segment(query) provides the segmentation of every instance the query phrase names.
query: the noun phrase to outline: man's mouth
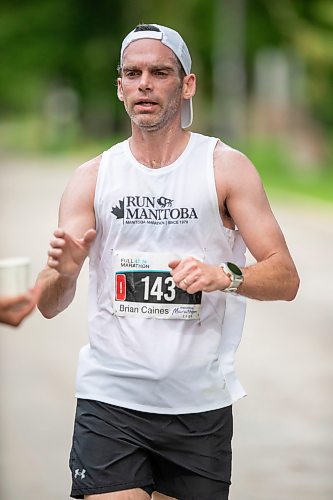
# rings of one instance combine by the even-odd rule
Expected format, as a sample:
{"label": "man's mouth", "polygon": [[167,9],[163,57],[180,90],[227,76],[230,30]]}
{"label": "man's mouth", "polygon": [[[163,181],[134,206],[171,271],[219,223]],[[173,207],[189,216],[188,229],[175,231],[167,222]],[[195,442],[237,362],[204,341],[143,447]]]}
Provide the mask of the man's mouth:
{"label": "man's mouth", "polygon": [[135,103],[136,106],[145,107],[149,108],[150,107],[158,105],[156,104],[158,103],[154,101],[140,100]]}

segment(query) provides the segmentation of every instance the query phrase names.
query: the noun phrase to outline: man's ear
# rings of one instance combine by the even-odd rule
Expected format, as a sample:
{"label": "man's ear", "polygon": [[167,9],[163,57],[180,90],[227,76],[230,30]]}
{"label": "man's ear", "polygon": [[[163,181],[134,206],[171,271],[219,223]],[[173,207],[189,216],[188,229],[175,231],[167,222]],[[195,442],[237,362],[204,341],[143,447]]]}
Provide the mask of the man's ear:
{"label": "man's ear", "polygon": [[192,98],[195,94],[196,90],[196,78],[195,74],[189,74],[184,77],[183,82],[182,96],[184,99],[188,99]]}
{"label": "man's ear", "polygon": [[118,78],[117,79],[117,94],[118,98],[120,101],[124,101],[122,85],[122,81],[120,77]]}

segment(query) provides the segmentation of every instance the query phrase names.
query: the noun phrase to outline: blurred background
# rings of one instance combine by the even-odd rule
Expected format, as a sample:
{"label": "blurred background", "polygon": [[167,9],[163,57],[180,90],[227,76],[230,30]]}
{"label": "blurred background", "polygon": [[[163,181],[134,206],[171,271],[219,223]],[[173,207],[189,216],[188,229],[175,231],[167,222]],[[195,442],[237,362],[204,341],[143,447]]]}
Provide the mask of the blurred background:
{"label": "blurred background", "polygon": [[[238,373],[250,396],[235,406],[234,473],[231,500],[331,500],[333,496],[333,409],[331,401],[333,378],[333,273],[330,265],[333,245],[333,6],[332,0],[144,0],[134,3],[128,0],[1,0],[0,9],[0,258],[27,255],[32,259],[31,282],[46,261],[47,244],[57,223],[59,197],[76,166],[130,135],[128,118],[116,96],[117,67],[122,38],[140,22],[154,22],[178,29],[189,46],[198,83],[192,130],[216,136],[247,154],[259,171],[302,278],[300,293],[294,303],[257,303],[249,300],[244,336],[237,358]],[[80,279],[77,297],[70,308],[52,321],[43,320],[37,312],[16,330],[0,326],[0,447],[0,500],[58,500],[67,499],[70,481],[67,463],[75,404],[74,398],[76,362],[79,349],[87,341],[86,312],[86,267]]]}
{"label": "blurred background", "polygon": [[3,152],[30,154],[41,152],[49,154],[64,151],[98,152],[120,138],[126,137],[129,131],[128,119],[116,97],[115,84],[121,39],[139,22],[155,22],[172,26],[182,33],[191,50],[194,71],[198,76],[198,93],[196,97],[193,129],[216,135],[235,146],[240,145],[254,160],[266,181],[301,190],[331,199],[332,164],[333,96],[333,3],[329,0],[190,0],[146,0],[134,3],[127,0],[2,0],[0,7],[0,147]]}

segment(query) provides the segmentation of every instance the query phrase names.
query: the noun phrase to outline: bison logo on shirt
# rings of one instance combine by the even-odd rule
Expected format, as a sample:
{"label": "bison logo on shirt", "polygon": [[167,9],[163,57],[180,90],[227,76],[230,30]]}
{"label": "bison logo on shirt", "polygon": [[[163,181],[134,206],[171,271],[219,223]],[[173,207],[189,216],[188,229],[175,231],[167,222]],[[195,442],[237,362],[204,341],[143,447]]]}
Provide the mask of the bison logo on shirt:
{"label": "bison logo on shirt", "polygon": [[174,200],[166,198],[167,197],[161,197],[156,200],[159,206],[163,207],[161,208],[171,207]]}

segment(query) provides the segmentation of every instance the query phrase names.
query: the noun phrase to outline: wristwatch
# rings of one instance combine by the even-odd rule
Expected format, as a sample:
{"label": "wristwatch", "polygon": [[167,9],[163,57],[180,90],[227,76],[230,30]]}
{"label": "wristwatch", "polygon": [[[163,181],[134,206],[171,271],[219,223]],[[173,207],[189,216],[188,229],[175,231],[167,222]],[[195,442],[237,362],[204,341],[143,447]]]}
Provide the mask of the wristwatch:
{"label": "wristwatch", "polygon": [[229,286],[222,290],[224,292],[236,292],[238,288],[244,281],[244,277],[242,272],[240,268],[235,264],[230,262],[225,262],[227,263],[221,263],[220,266],[228,277],[232,280]]}

